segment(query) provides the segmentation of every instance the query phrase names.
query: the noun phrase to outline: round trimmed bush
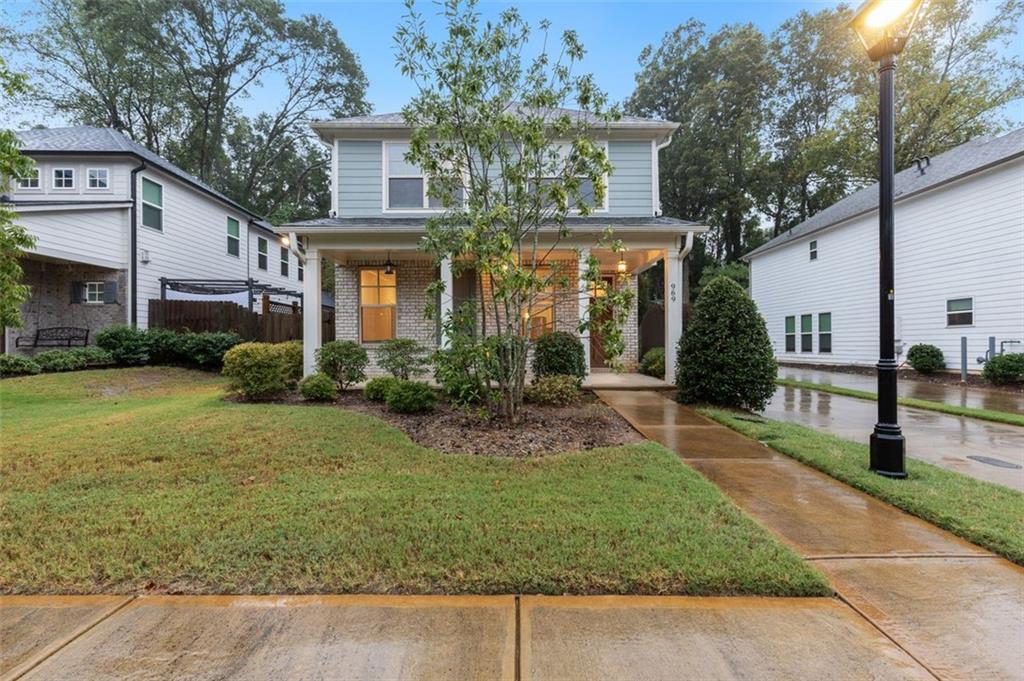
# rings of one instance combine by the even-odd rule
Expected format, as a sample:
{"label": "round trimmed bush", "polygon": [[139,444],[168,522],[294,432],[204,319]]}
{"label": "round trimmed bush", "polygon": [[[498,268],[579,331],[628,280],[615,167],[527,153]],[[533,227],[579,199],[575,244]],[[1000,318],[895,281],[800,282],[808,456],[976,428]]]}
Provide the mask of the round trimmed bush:
{"label": "round trimmed bush", "polygon": [[739,284],[725,277],[718,277],[705,286],[694,304],[688,327],[678,346],[676,381],[679,400],[684,403],[706,402],[722,406],[762,411],[774,393],[777,365],[765,323],[754,303]]}
{"label": "round trimmed bush", "polygon": [[7,354],[0,354],[0,377],[7,377],[23,375],[32,375],[41,373],[41,368],[36,362],[29,358],[17,355]]}
{"label": "round trimmed bush", "polygon": [[35,354],[33,359],[44,372],[56,372],[73,371],[83,369],[87,366],[86,358],[72,351],[52,350]]}
{"label": "round trimmed bush", "polygon": [[641,360],[640,367],[640,373],[657,378],[665,378],[665,349],[662,347],[655,347],[650,349],[646,352]]}
{"label": "round trimmed bush", "polygon": [[411,381],[399,380],[386,392],[385,403],[390,411],[407,414],[428,412],[433,410],[437,401],[437,394],[426,383]]}
{"label": "round trimmed bush", "polygon": [[336,381],[342,389],[365,379],[365,369],[369,361],[367,351],[354,340],[325,342],[316,353],[317,367],[319,371],[326,374]]}
{"label": "round trimmed bush", "polygon": [[298,384],[299,391],[304,400],[324,402],[333,401],[337,399],[337,388],[334,380],[325,374],[321,373],[315,373],[300,380]]}
{"label": "round trimmed bush", "polygon": [[304,366],[302,341],[288,341],[276,344],[278,349],[282,354],[285,367],[286,375],[287,380],[293,385],[300,381],[302,377]]}
{"label": "round trimmed bush", "polygon": [[96,345],[110,353],[114,362],[121,366],[127,366],[145,364],[148,360],[149,347],[145,331],[128,325],[115,325],[99,331],[95,337]]}
{"label": "round trimmed bush", "polygon": [[945,368],[945,360],[941,349],[933,345],[925,344],[915,344],[909,348],[907,355],[907,361],[915,370],[923,374],[929,374]]}
{"label": "round trimmed bush", "polygon": [[534,348],[533,367],[533,375],[537,377],[561,375],[574,376],[580,383],[586,377],[586,370],[583,345],[579,337],[572,333],[560,331],[554,331],[540,337],[536,342]]}
{"label": "round trimmed bush", "polygon": [[242,343],[231,348],[225,353],[222,373],[229,378],[229,388],[249,400],[265,400],[277,397],[284,393],[288,387],[284,357],[275,344],[263,343]]}
{"label": "round trimmed bush", "polygon": [[371,401],[380,402],[384,402],[390,389],[402,381],[392,376],[372,378],[366,385],[363,392],[365,398]]}
{"label": "round trimmed bush", "polygon": [[982,375],[985,379],[995,384],[1003,384],[1024,383],[1024,353],[1007,353],[990,358],[984,363]]}
{"label": "round trimmed bush", "polygon": [[568,405],[576,401],[579,396],[579,387],[576,377],[565,375],[553,375],[537,378],[532,385],[526,387],[524,393],[525,400],[538,404],[560,406]]}

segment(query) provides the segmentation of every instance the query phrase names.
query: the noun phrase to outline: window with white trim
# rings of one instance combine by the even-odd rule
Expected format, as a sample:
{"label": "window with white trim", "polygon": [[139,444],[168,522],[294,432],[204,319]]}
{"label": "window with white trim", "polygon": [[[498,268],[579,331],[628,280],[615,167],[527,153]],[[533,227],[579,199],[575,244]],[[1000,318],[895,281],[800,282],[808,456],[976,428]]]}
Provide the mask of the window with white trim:
{"label": "window with white trim", "polygon": [[393,269],[389,272],[384,268],[365,268],[360,270],[360,336],[363,343],[386,341],[395,338],[397,287],[396,275]]}
{"label": "window with white trim", "polygon": [[40,176],[38,168],[33,168],[26,176],[17,178],[17,189],[40,189]]}
{"label": "window with white trim", "polygon": [[281,276],[288,277],[289,275],[289,251],[288,247],[282,246],[280,248],[280,272]]}
{"label": "window with white trim", "polygon": [[296,264],[297,266],[297,277],[298,281],[304,281],[304,264],[302,260],[297,258]]}
{"label": "window with white trim", "polygon": [[796,316],[787,316],[785,319],[785,352],[796,352]]}
{"label": "window with white trim", "polygon": [[142,178],[142,224],[147,227],[162,231],[163,227],[162,185],[147,178]]}
{"label": "window with white trim", "polygon": [[240,252],[240,228],[238,219],[227,217],[227,254],[233,256],[239,256]]}
{"label": "window with white trim", "polygon": [[[595,200],[595,190],[594,183],[591,179],[580,177],[579,197],[581,201],[589,206],[592,211],[602,211],[607,210],[608,192],[604,196],[604,205],[596,205]],[[572,149],[572,144],[559,144],[557,151],[559,161],[555,161],[556,170],[564,165],[567,161],[567,157]],[[542,177],[539,183],[543,188],[562,182],[561,177]],[[537,182],[530,180],[529,185],[529,191],[534,193]],[[570,200],[568,207],[571,211],[578,205],[576,201]],[[601,178],[602,184],[606,184],[608,178]],[[606,156],[608,152],[606,143],[604,147]]]}
{"label": "window with white trim", "polygon": [[831,313],[818,313],[818,353],[832,353]]}
{"label": "window with white trim", "polygon": [[[410,147],[410,143],[398,142],[386,142],[384,157],[385,166],[385,176],[384,189],[386,198],[385,205],[388,210],[443,210],[445,207],[442,198],[429,195],[429,179],[419,167],[406,161],[405,156]],[[462,190],[460,189],[454,199],[456,203],[462,201]]]}
{"label": "window with white trim", "polygon": [[105,282],[101,281],[84,282],[84,302],[87,304],[104,304],[104,292]]}
{"label": "window with white trim", "polygon": [[73,189],[75,185],[74,172],[74,168],[53,168],[53,189]]}
{"label": "window with white trim", "polygon": [[[550,267],[536,267],[536,274],[539,280],[548,280],[548,285],[536,293],[528,309],[524,311],[523,327],[525,331],[531,340],[537,340],[542,336],[555,330],[555,314],[556,310],[555,301],[556,291],[554,278]],[[608,281],[602,280],[600,285],[594,287],[594,297],[602,297],[607,294]]]}
{"label": "window with white trim", "polygon": [[109,170],[106,168],[89,168],[87,171],[87,189],[109,189]]}
{"label": "window with white trim", "polygon": [[801,315],[801,353],[807,353],[813,352],[813,316],[810,314]]}
{"label": "window with white trim", "polygon": [[946,301],[947,326],[973,326],[973,298],[961,298],[959,299],[950,299]]}
{"label": "window with white trim", "polygon": [[816,240],[809,241],[809,259],[813,261],[818,259],[818,245]]}
{"label": "window with white trim", "polygon": [[257,237],[257,263],[258,269],[266,271],[268,268],[268,239],[261,237]]}

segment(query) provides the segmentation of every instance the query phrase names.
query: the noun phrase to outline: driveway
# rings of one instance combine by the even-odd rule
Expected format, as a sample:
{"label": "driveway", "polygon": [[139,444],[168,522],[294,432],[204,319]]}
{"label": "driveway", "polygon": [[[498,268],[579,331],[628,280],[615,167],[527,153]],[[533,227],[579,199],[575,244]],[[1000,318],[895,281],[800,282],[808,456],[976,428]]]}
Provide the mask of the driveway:
{"label": "driveway", "polygon": [[[913,408],[899,407],[899,418],[907,443],[907,454],[912,457],[983,480],[1024,491],[1024,428]],[[794,423],[866,444],[877,418],[876,402],[808,389],[779,386],[764,413],[767,418]]]}

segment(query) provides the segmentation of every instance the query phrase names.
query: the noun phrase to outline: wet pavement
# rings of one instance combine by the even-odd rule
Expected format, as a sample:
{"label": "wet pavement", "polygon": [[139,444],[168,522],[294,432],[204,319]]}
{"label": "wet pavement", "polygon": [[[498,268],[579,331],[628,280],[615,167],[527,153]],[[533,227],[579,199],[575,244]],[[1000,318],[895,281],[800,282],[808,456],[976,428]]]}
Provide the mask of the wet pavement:
{"label": "wet pavement", "polygon": [[823,570],[842,600],[929,671],[943,679],[1024,679],[1024,570],[1014,564],[762,446],[654,392],[598,393],[642,433],[672,448],[685,461],[718,485],[737,505]]}
{"label": "wet pavement", "polygon": [[[899,407],[899,419],[907,444],[907,455],[976,478],[1024,491],[1024,428],[975,419],[949,415],[927,410]],[[877,418],[877,404],[872,401],[842,396],[815,390],[780,386],[763,414],[767,418],[794,423],[866,444]]]}
{"label": "wet pavement", "polygon": [[[1011,413],[1024,414],[1024,390],[1013,393],[976,387],[946,385],[920,381],[902,380],[898,382],[898,396],[945,403],[950,405],[1007,412]],[[877,378],[872,375],[847,373],[788,366],[779,366],[779,378],[831,385],[877,393]]]}

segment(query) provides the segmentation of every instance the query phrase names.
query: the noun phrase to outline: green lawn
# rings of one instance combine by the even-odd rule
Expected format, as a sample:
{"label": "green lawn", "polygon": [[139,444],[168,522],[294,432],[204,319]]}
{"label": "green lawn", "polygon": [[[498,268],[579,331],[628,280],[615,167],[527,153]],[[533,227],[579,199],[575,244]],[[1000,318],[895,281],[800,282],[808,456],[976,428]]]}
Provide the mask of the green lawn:
{"label": "green lawn", "polygon": [[701,413],[833,477],[1024,566],[1024,494],[1003,486],[989,483],[910,458],[906,460],[907,480],[893,480],[874,474],[868,469],[869,447],[798,425],[769,420],[758,422],[736,418],[736,412],[704,406]]}
{"label": "green lawn", "polygon": [[[1019,426],[1024,426],[1024,415],[1014,413],[968,407],[908,397],[898,397],[898,403],[903,406],[940,412],[957,416],[962,416]],[[877,394],[873,392],[837,386],[790,379],[777,379],[776,383],[780,385],[797,388],[810,389],[862,399],[877,401]]]}
{"label": "green lawn", "polygon": [[513,460],[443,454],[414,445],[403,433],[370,416],[327,407],[235,404],[223,401],[219,378],[184,370],[143,368],[46,375],[0,381],[2,456],[0,470],[0,592],[131,592],[148,589],[198,593],[392,592],[401,593],[639,593],[817,595],[831,593],[823,577],[736,508],[711,484],[659,445],[646,444],[526,460]]}

